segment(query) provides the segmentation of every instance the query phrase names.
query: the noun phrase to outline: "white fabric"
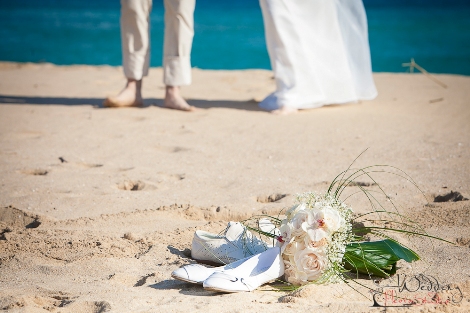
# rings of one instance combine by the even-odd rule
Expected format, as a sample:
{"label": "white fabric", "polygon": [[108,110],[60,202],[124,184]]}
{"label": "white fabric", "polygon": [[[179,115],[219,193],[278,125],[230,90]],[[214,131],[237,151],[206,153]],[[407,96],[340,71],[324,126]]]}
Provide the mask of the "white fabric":
{"label": "white fabric", "polygon": [[267,46],[276,82],[276,91],[260,103],[260,107],[267,110],[273,110],[285,107],[301,109],[313,108],[328,104],[338,104],[376,98],[377,93],[372,76],[368,39],[367,22],[365,11],[362,0],[260,0],[264,21]]}

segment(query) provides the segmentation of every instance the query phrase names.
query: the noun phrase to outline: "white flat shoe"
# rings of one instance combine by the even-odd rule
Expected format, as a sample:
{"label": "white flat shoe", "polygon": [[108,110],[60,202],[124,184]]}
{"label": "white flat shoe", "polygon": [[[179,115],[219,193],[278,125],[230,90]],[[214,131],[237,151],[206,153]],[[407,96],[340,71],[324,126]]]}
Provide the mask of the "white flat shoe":
{"label": "white flat shoe", "polygon": [[278,278],[284,274],[284,264],[280,254],[280,247],[275,247],[269,249],[264,252],[246,259],[239,265],[231,269],[225,270],[221,272],[215,272],[206,279],[203,283],[203,287],[208,290],[228,293],[252,291],[264,284],[270,281]]}
{"label": "white flat shoe", "polygon": [[[265,251],[274,245],[265,242],[253,235],[241,223],[235,222],[229,222],[227,227],[223,235],[218,235],[201,230],[197,230],[194,235],[192,243],[191,254],[193,259],[207,263],[224,264],[229,264],[236,261]],[[270,229],[275,229],[273,224],[267,220],[273,227]]]}
{"label": "white flat shoe", "polygon": [[175,279],[191,283],[201,284],[211,275],[216,272],[221,272],[227,270],[233,269],[240,265],[244,263],[247,258],[245,258],[224,266],[216,267],[206,267],[202,265],[198,264],[190,264],[179,268],[172,272],[171,277],[175,278]]}

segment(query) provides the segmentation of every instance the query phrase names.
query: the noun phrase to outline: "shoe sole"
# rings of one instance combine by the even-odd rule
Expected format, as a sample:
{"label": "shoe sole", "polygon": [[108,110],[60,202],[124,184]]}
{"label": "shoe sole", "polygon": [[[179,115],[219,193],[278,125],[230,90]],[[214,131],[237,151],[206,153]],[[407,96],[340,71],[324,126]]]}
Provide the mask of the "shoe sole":
{"label": "shoe sole", "polygon": [[193,258],[197,263],[209,265],[211,266],[218,267],[228,265],[224,263],[218,263],[213,261],[207,260],[202,260]]}
{"label": "shoe sole", "polygon": [[187,279],[182,278],[174,275],[171,275],[172,278],[182,281],[190,283],[202,285],[202,282],[199,282]]}
{"label": "shoe sole", "polygon": [[248,292],[250,291],[246,290],[248,291],[240,291],[228,290],[219,288],[209,287],[204,287],[205,290],[217,292],[230,293]]}

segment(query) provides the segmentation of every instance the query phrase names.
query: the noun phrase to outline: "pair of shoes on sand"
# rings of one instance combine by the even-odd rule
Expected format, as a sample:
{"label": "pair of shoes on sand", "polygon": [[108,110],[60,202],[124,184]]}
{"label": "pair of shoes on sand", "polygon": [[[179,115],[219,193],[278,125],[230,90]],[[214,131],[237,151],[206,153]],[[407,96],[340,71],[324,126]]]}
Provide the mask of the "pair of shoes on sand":
{"label": "pair of shoes on sand", "polygon": [[[279,277],[284,274],[284,264],[280,254],[280,249],[269,244],[254,236],[240,223],[230,222],[223,237],[203,231],[196,231],[192,244],[192,258],[207,263],[228,264],[223,266],[210,268],[199,264],[192,264],[184,266],[174,271],[171,276],[176,279],[197,284],[203,284],[204,289],[221,292],[237,292],[252,291],[262,285]],[[271,231],[277,232],[272,226]],[[268,222],[264,226],[268,225],[273,225]]]}

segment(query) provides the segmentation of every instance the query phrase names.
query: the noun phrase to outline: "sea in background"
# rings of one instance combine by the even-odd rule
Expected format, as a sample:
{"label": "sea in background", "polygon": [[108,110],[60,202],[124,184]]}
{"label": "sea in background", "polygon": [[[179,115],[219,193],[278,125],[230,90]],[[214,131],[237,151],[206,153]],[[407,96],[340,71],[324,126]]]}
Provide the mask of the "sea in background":
{"label": "sea in background", "polygon": [[[120,5],[119,0],[0,0],[0,61],[31,62],[48,62],[61,65],[76,64],[103,65],[121,65],[121,52],[119,27]],[[470,75],[470,0],[364,0],[368,18],[373,72],[405,72],[401,64],[414,58],[416,62],[431,72]],[[205,69],[245,69],[254,68],[271,69],[265,43],[262,17],[258,0],[197,0],[195,15],[195,34],[192,53],[192,66]],[[151,16],[151,66],[161,66],[163,37],[163,1],[154,0]]]}

